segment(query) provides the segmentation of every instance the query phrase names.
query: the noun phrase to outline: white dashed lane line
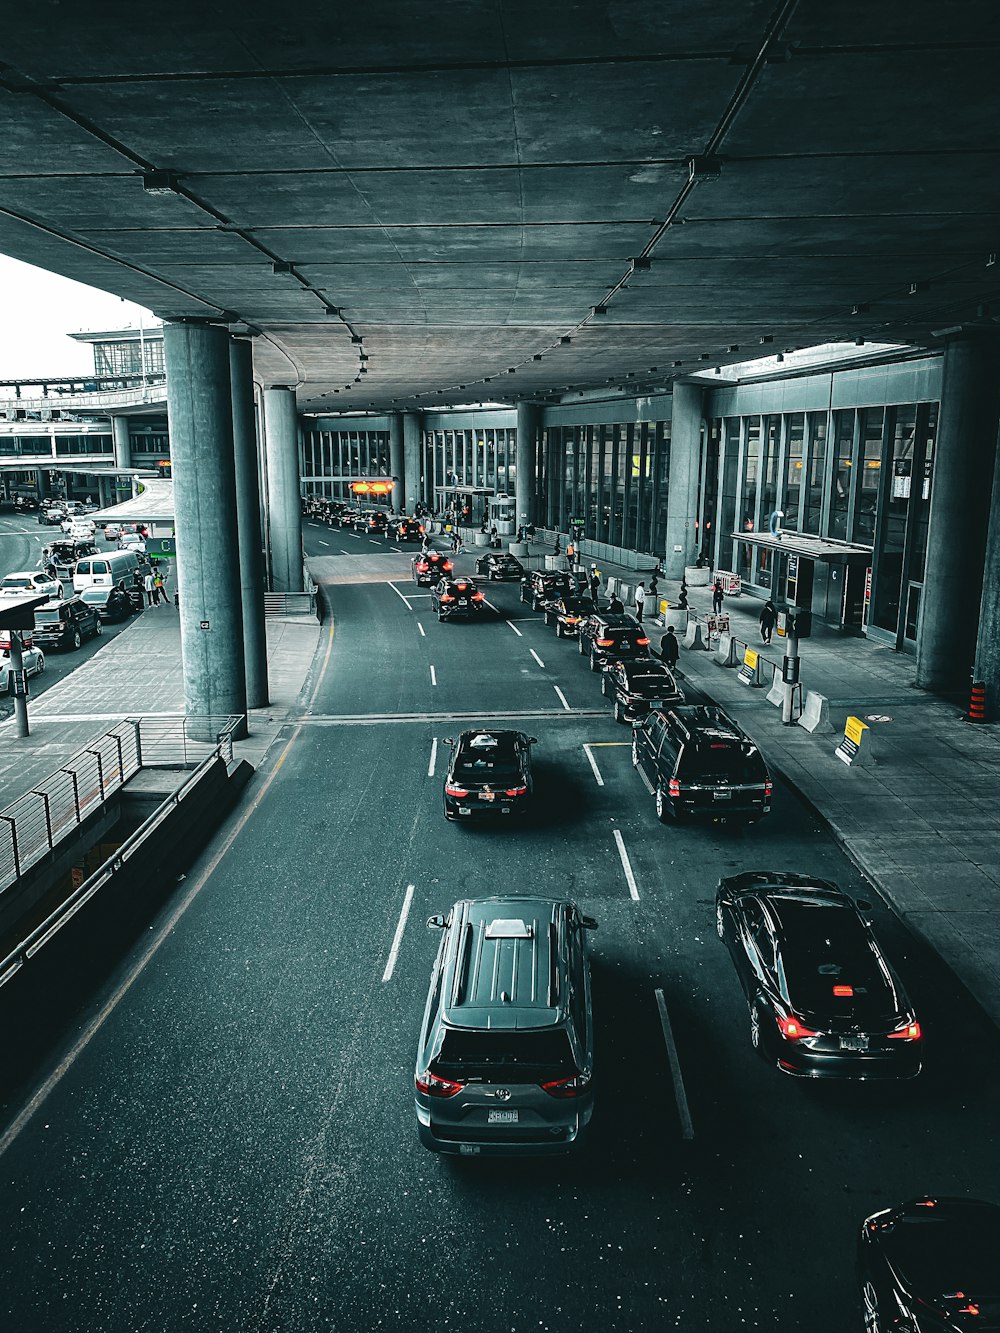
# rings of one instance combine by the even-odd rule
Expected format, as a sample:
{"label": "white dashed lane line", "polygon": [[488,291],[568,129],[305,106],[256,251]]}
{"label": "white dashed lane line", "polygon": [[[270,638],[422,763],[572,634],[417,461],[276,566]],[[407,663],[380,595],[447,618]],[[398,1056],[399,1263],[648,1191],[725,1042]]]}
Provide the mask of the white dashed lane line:
{"label": "white dashed lane line", "polygon": [[604,781],[590,746],[586,744],[583,747],[595,777],[597,785],[603,787]]}
{"label": "white dashed lane line", "polygon": [[423,626],[418,620],[417,627],[419,632],[421,636],[426,637],[425,631]]}
{"label": "white dashed lane line", "polygon": [[537,663],[542,669],[545,669],[545,664],[544,662],[535,651],[534,649],[529,650],[531,655]]}
{"label": "white dashed lane line", "polygon": [[437,686],[436,673],[434,665],[430,665],[430,672],[431,682],[432,686]]}
{"label": "white dashed lane line", "polygon": [[318,539],[318,544],[324,547],[329,547],[330,543],[326,542],[321,539]]}
{"label": "white dashed lane line", "polygon": [[436,736],[432,741],[431,753],[427,776],[432,778],[435,774],[435,770],[438,742]]}
{"label": "white dashed lane line", "polygon": [[406,890],[400,915],[382,980],[386,983],[391,979],[401,942],[411,904],[415,886],[409,883]]}
{"label": "white dashed lane line", "polygon": [[624,843],[623,837],[619,829],[615,829],[613,834],[619,854],[631,897],[636,902],[640,901],[639,894],[629,858]]}
{"label": "white dashed lane line", "polygon": [[509,619],[504,623],[506,623],[518,637],[523,637],[522,633]]}
{"label": "white dashed lane line", "polygon": [[570,711],[570,706],[559,686],[553,686],[563,706],[568,711]]}

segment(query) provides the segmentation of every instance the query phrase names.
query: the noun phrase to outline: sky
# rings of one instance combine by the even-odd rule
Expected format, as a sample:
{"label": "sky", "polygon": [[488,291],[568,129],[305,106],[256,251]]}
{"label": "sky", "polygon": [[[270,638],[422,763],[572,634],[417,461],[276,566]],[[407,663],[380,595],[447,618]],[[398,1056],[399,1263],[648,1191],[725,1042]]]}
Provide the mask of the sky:
{"label": "sky", "polygon": [[66,334],[79,331],[139,327],[140,318],[147,328],[157,322],[148,310],[112,295],[0,254],[0,379],[78,375],[93,371],[93,347],[75,342]]}

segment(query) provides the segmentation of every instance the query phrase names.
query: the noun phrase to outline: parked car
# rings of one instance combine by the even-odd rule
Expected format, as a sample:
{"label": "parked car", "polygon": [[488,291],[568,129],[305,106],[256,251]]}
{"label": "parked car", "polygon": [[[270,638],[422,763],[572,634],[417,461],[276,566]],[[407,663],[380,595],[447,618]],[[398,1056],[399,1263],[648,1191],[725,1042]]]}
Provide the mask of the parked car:
{"label": "parked car", "polygon": [[460,1155],[534,1155],[572,1152],[584,1142],[594,1105],[594,1036],[586,933],[598,924],[570,900],[509,895],[457,901],[446,915],[430,916],[427,926],[442,931],[420,1030],[415,1073],[415,1110],[420,1141],[430,1151]]}
{"label": "parked car", "polygon": [[401,543],[412,541],[421,542],[425,529],[417,518],[404,516],[389,520],[387,531],[388,535],[391,539]]}
{"label": "parked car", "polygon": [[630,615],[593,611],[578,624],[577,634],[579,654],[589,656],[590,671],[597,672],[611,661],[625,659],[644,659],[650,656],[650,640],[643,627]]}
{"label": "parked car", "polygon": [[9,573],[0,580],[0,596],[11,596],[44,595],[50,598],[58,598],[62,596],[63,590],[61,582],[57,579],[53,579],[44,573],[37,571],[17,571]]}
{"label": "parked car", "polygon": [[525,568],[515,556],[504,552],[491,551],[477,557],[475,564],[475,572],[477,576],[484,577],[491,581],[517,581],[525,578]]}
{"label": "parked car", "polygon": [[517,730],[476,730],[465,731],[455,740],[446,737],[445,744],[453,748],[444,783],[444,812],[446,819],[455,821],[526,814],[530,808],[533,796],[531,748],[538,740]]}
{"label": "parked car", "polygon": [[452,560],[442,552],[433,549],[415,555],[411,561],[411,569],[415,583],[421,587],[431,587],[437,583],[443,575],[451,573],[454,567]]}
{"label": "parked car", "polygon": [[551,571],[533,570],[522,576],[519,596],[522,603],[529,603],[534,611],[540,609],[543,603],[554,598],[577,593],[578,587],[576,580],[566,571]]}
{"label": "parked car", "polygon": [[637,658],[612,661],[605,666],[602,673],[602,694],[613,699],[613,711],[616,722],[628,722],[644,718],[652,708],[664,708],[684,702],[685,697],[668,666],[654,659]]}
{"label": "parked car", "polygon": [[576,637],[581,622],[589,615],[593,613],[593,601],[590,596],[574,595],[565,595],[543,603],[543,610],[545,625],[555,625],[556,637]]}
{"label": "parked car", "polygon": [[120,583],[112,587],[98,585],[87,587],[79,594],[82,601],[96,610],[102,621],[121,621],[143,609],[143,599],[141,590]]}
{"label": "parked car", "polygon": [[655,798],[657,817],[664,823],[671,817],[705,816],[716,819],[736,818],[753,823],[769,813],[773,786],[766,764],[756,745],[722,709],[714,706],[686,705],[669,710],[652,709],[640,723],[633,723],[632,762],[644,784]]}
{"label": "parked car", "polygon": [[[22,652],[23,669],[28,677],[41,674],[45,668],[45,659],[42,650],[36,645],[23,647]],[[12,693],[13,676],[9,646],[0,650],[0,692],[8,694]]]}
{"label": "parked car", "polygon": [[716,895],[716,930],[729,949],[750,1009],[750,1039],[754,1050],[785,1073],[815,1078],[913,1078],[921,1069],[922,1033],[912,1005],[863,914],[872,904],[849,896],[830,882],[795,873],[760,871],[720,879]]}
{"label": "parked car", "polygon": [[79,648],[84,638],[100,635],[102,631],[101,621],[96,609],[84,602],[79,595],[58,601],[51,601],[38,608],[34,613],[35,625],[33,637],[35,643],[44,647]]}
{"label": "parked car", "polygon": [[918,1198],[868,1216],[861,1226],[858,1242],[858,1274],[866,1333],[968,1333],[996,1333],[1000,1326],[1000,1205],[976,1199],[934,1196]]}
{"label": "parked car", "polygon": [[485,606],[485,597],[473,580],[454,577],[445,577],[440,580],[431,592],[431,603],[439,621],[450,619],[457,617],[469,619],[481,614]]}

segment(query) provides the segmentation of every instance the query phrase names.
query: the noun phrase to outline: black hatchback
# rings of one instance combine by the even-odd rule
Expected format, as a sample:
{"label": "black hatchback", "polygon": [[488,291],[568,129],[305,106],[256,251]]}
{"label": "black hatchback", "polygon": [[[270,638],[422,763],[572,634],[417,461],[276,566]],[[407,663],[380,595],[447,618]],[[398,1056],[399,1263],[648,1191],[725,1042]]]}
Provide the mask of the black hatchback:
{"label": "black hatchback", "polygon": [[555,625],[556,637],[573,637],[577,635],[579,626],[586,617],[593,613],[594,605],[591,596],[575,595],[565,595],[543,603],[543,610],[545,625]]}
{"label": "black hatchback", "polygon": [[643,628],[630,614],[591,613],[578,625],[578,650],[581,655],[589,655],[591,671],[596,672],[612,661],[626,659],[643,659],[650,656],[650,640]]}
{"label": "black hatchback", "polygon": [[521,580],[519,597],[522,603],[530,603],[533,610],[539,610],[545,602],[555,598],[577,593],[577,585],[575,579],[566,571],[553,571],[531,570]]}
{"label": "black hatchback", "polygon": [[728,947],[749,1006],[749,1035],[754,1050],[784,1073],[814,1078],[893,1079],[914,1077],[921,1069],[922,1034],[913,1007],[862,913],[872,905],[852,898],[830,882],[794,873],[760,871],[720,879],[716,895],[716,931]]}
{"label": "black hatchback", "polygon": [[431,592],[432,609],[436,612],[439,622],[457,617],[467,619],[480,615],[485,607],[484,595],[473,580],[450,577],[441,579]]}
{"label": "black hatchback", "polygon": [[863,1221],[858,1241],[858,1273],[866,1331],[873,1333],[919,1329],[921,1333],[996,1333],[1000,1328],[1000,1205],[976,1199],[928,1196],[874,1213]]}
{"label": "black hatchback", "polygon": [[457,740],[446,738],[444,743],[452,747],[452,756],[444,783],[444,815],[449,820],[466,820],[482,817],[524,815],[528,811],[533,793],[531,749],[538,739],[514,730],[471,730],[462,733]]}
{"label": "black hatchback", "polygon": [[614,719],[619,722],[628,722],[645,717],[651,709],[683,703],[685,698],[668,666],[655,659],[626,659],[609,663],[602,672],[602,694],[613,699]]}
{"label": "black hatchback", "polygon": [[411,561],[411,569],[415,583],[419,586],[426,587],[433,587],[443,576],[451,573],[454,567],[453,561],[442,552],[432,549],[414,556]]}

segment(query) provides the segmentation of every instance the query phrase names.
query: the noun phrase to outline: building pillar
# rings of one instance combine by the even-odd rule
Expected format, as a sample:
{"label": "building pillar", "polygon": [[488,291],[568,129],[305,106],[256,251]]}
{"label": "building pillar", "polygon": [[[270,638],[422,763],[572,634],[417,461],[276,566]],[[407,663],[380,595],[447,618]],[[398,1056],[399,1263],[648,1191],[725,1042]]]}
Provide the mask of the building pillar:
{"label": "building pillar", "polygon": [[407,504],[412,509],[420,497],[429,507],[433,508],[433,490],[428,494],[427,487],[432,485],[431,478],[424,478],[424,491],[421,490],[421,447],[422,419],[420,413],[408,412],[402,414],[404,496]]}
{"label": "building pillar", "polygon": [[697,557],[696,530],[698,486],[700,467],[701,431],[703,415],[703,389],[696,385],[674,383],[672,395],[671,424],[665,543],[663,566],[666,579],[679,580],[683,577],[685,566],[694,564]]}
{"label": "building pillar", "polygon": [[927,550],[917,645],[916,685],[929,690],[968,692],[976,651],[981,603],[985,605],[988,621],[993,625],[995,589],[983,587],[991,498],[991,484],[997,466],[997,439],[1000,404],[1000,338],[970,331],[953,336],[946,345],[931,488]]}
{"label": "building pillar", "polygon": [[129,424],[128,416],[116,415],[111,417],[113,445],[114,466],[123,471],[132,467],[132,459]]}
{"label": "building pillar", "polygon": [[545,495],[546,511],[546,527],[551,531],[559,528],[559,485],[560,479],[557,469],[556,437],[561,441],[561,428],[551,428],[544,432],[544,448],[546,491]]}
{"label": "building pillar", "polygon": [[[177,579],[186,713],[204,719],[246,714],[246,686],[239,565],[234,558],[238,540],[228,333],[220,328],[195,323],[169,322],[163,326],[177,549]],[[211,734],[215,727],[206,721],[203,729]]]}
{"label": "building pillar", "polygon": [[248,708],[264,708],[269,702],[264,604],[264,575],[260,513],[260,494],[251,342],[231,338],[229,349],[233,427],[237,520],[239,537],[239,566],[242,600],[243,630],[247,701]]}
{"label": "building pillar", "polygon": [[393,480],[392,504],[397,514],[403,514],[407,511],[412,493],[407,486],[404,470],[404,450],[402,413],[390,413],[389,422],[390,473]]}
{"label": "building pillar", "polygon": [[296,401],[294,388],[277,386],[264,390],[264,421],[265,425],[272,588],[278,592],[303,592],[302,532]]}
{"label": "building pillar", "polygon": [[538,404],[520,401],[517,404],[517,417],[515,483],[515,529],[536,522],[537,495],[536,473],[537,469],[537,435],[540,417]]}

